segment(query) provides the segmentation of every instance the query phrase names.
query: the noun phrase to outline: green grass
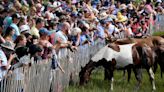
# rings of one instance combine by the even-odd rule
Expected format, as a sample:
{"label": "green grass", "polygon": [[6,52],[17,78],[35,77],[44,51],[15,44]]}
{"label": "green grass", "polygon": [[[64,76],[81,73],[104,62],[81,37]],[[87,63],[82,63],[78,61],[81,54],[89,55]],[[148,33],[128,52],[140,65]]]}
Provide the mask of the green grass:
{"label": "green grass", "polygon": [[164,36],[164,31],[158,31],[156,32],[155,32],[151,35],[156,36]]}
{"label": "green grass", "polygon": [[[70,86],[63,91],[66,92],[110,92],[110,90],[109,81],[105,81],[104,78],[104,74],[103,69],[98,69],[94,71],[93,72],[91,78],[91,79],[88,84],[84,85],[86,86],[82,86],[74,85]],[[115,71],[114,76],[115,76],[114,79],[115,77],[114,86],[114,91],[111,92],[134,92],[134,89],[137,82],[134,76],[134,73],[132,73],[132,75],[130,83],[127,83],[127,79],[123,80],[119,80],[122,78],[122,71]],[[150,81],[149,83],[149,78],[147,73],[144,69],[143,72],[143,74],[142,85],[140,89],[139,88],[138,92],[149,92],[153,91],[151,89],[152,87]],[[164,92],[164,79],[161,79],[159,71],[159,69],[155,75],[156,88],[157,88],[156,92]]]}

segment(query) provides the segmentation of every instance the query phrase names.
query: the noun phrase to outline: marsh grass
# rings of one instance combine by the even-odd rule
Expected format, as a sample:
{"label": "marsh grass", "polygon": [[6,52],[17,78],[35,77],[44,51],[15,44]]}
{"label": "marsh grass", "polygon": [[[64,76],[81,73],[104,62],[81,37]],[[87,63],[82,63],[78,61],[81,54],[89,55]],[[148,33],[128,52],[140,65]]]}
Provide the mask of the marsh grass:
{"label": "marsh grass", "polygon": [[[104,80],[104,74],[103,69],[99,69],[98,71],[98,69],[94,71],[93,72],[91,76],[91,80],[84,86],[72,85],[67,88],[65,88],[64,92],[111,92],[110,89],[109,82],[110,81]],[[115,77],[114,86],[114,91],[111,91],[114,92],[136,92],[135,87],[135,86],[137,82],[135,78],[133,71],[132,74],[130,83],[127,82],[127,79],[122,80],[121,81],[123,74],[123,72],[121,71],[115,71],[114,76],[115,76],[114,79]],[[143,72],[142,86],[141,87],[137,92],[152,92],[152,88],[151,84],[149,80],[148,73],[147,74],[146,70],[141,71]],[[155,79],[156,85],[157,90],[154,92],[164,92],[164,79],[161,79],[159,70],[158,70],[155,75]],[[127,78],[127,76],[125,77]]]}

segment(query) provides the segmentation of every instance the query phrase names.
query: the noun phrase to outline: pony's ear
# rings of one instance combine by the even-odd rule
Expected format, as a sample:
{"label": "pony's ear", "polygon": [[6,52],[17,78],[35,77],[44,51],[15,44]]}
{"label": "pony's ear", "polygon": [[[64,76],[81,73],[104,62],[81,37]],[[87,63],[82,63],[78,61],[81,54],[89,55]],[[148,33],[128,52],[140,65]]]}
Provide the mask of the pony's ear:
{"label": "pony's ear", "polygon": [[115,66],[116,65],[116,61],[113,57],[111,64]]}

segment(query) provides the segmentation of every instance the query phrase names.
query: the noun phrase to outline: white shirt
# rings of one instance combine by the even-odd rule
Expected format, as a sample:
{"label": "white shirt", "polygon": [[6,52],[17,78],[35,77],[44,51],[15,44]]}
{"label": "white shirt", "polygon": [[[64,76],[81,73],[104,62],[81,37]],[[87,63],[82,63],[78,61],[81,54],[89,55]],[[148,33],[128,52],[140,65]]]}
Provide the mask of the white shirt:
{"label": "white shirt", "polygon": [[7,71],[7,70],[2,69],[2,66],[7,66],[8,65],[7,62],[7,58],[3,51],[0,49],[0,56],[2,63],[0,65],[0,80],[6,75]]}
{"label": "white shirt", "polygon": [[109,34],[112,34],[114,32],[119,32],[118,28],[116,27],[112,24],[111,23],[108,29]]}

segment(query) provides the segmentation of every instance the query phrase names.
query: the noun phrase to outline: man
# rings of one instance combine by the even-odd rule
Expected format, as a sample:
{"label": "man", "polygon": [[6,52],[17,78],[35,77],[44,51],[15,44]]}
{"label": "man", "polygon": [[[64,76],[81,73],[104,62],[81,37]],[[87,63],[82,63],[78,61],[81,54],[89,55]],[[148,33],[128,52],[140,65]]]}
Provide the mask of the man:
{"label": "man", "polygon": [[37,18],[36,21],[36,26],[33,26],[31,29],[31,33],[30,31],[31,35],[36,35],[34,36],[40,37],[39,32],[39,30],[45,26],[44,20],[40,18]]}
{"label": "man", "polygon": [[108,18],[104,20],[106,24],[105,27],[105,32],[107,35],[107,37],[111,37],[113,35],[114,37],[114,34],[119,32],[118,28],[114,25],[112,23],[113,20],[110,18]]}
{"label": "man", "polygon": [[61,48],[64,48],[69,46],[72,44],[68,41],[68,37],[67,37],[70,32],[70,24],[68,22],[64,22],[61,26],[62,26],[60,31],[58,31],[55,35],[55,43],[58,44],[59,43]]}

